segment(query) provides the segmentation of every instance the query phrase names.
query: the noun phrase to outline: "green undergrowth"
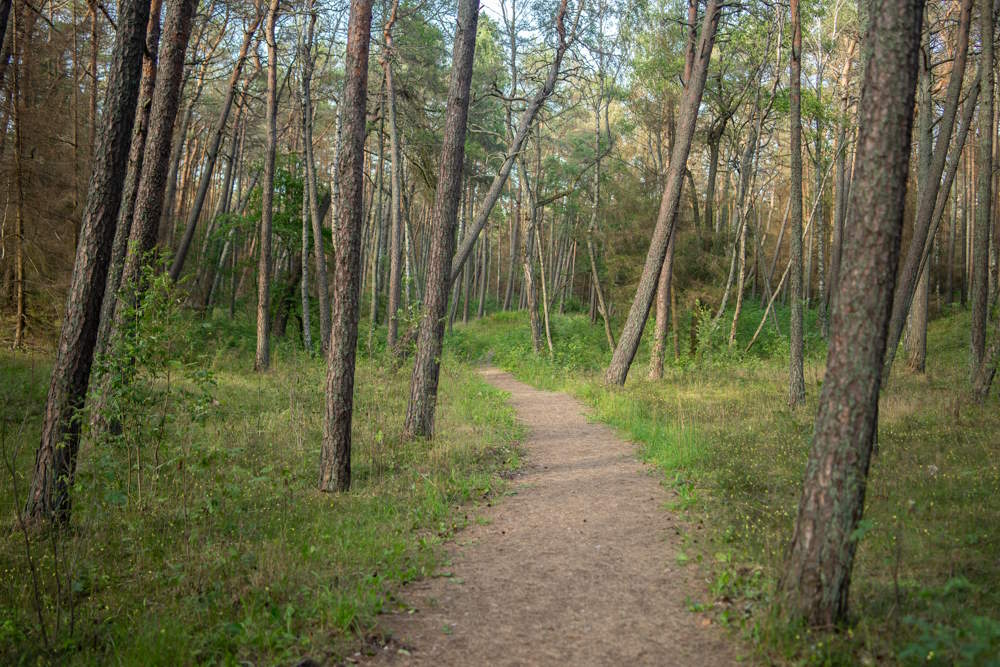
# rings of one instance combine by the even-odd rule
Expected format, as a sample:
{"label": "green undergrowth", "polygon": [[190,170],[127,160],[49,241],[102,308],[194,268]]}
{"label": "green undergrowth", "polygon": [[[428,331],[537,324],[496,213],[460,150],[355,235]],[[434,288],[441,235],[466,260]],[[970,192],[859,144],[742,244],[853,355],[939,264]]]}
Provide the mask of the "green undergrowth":
{"label": "green undergrowth", "polygon": [[590,404],[595,418],[615,426],[638,445],[640,455],[662,471],[664,484],[676,492],[668,507],[688,517],[679,561],[700,568],[709,582],[699,599],[689,600],[689,608],[740,630],[762,660],[785,664],[842,665],[886,663],[1000,665],[1000,553],[1000,455],[1000,415],[994,394],[984,407],[974,404],[967,391],[969,314],[955,308],[930,324],[926,376],[910,372],[901,360],[882,399],[878,453],[873,462],[851,593],[852,621],[835,633],[813,633],[786,625],[771,615],[770,602],[792,531],[824,368],[825,347],[813,313],[807,314],[806,406],[794,410],[787,408],[787,310],[778,309],[780,337],[770,322],[749,354],[742,351],[760,320],[762,312],[751,303],[738,326],[737,345],[728,348],[729,313],[714,330],[705,325],[696,336],[696,353],[690,354],[690,313],[680,318],[679,360],[673,358],[673,342],[662,380],[647,380],[648,352],[644,341],[624,389],[605,388],[601,375],[610,357],[602,326],[579,315],[553,317],[554,356],[532,354],[525,313],[500,313],[454,330],[447,346],[469,361],[488,361],[539,387],[570,392]]}
{"label": "green undergrowth", "polygon": [[189,313],[178,327],[164,329],[181,338],[168,362],[140,374],[130,405],[148,410],[119,438],[83,446],[69,530],[28,533],[28,544],[15,519],[28,485],[50,371],[48,356],[3,353],[0,360],[4,460],[13,463],[14,478],[5,470],[0,490],[5,521],[0,540],[0,664],[27,664],[295,664],[307,657],[321,663],[334,662],[375,632],[375,615],[394,604],[392,592],[406,582],[431,574],[442,558],[441,542],[469,520],[469,505],[503,489],[503,472],[518,465],[517,443],[521,432],[504,394],[486,384],[469,366],[449,358],[442,371],[435,440],[401,441],[410,373],[379,354],[359,358],[354,409],[353,489],[348,494],[326,494],[316,491],[323,413],[324,364],[283,341],[276,346],[270,373],[253,374],[251,323],[228,324],[222,317],[192,324]]}

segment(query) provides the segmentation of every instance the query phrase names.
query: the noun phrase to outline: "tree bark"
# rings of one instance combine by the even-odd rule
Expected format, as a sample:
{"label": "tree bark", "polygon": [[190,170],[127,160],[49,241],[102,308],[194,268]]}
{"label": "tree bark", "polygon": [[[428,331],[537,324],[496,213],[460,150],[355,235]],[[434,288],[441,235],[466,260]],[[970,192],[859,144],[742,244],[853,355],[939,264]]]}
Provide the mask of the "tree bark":
{"label": "tree bark", "polygon": [[42,424],[42,433],[25,510],[26,517],[34,521],[50,519],[68,523],[71,507],[69,494],[75,471],[79,440],[80,421],[75,415],[85,402],[110,258],[140,86],[141,66],[150,6],[149,0],[120,0],[114,50],[108,71],[103,120],[100,128],[71,283]]}
{"label": "tree bark", "polygon": [[657,306],[655,319],[654,342],[651,352],[649,374],[649,379],[662,379],[671,311],[672,295],[672,276],[674,248],[676,235],[672,234],[668,245],[657,288]]}
{"label": "tree bark", "polygon": [[878,394],[900,244],[909,160],[914,97],[924,0],[904,0],[884,4],[880,12],[872,12],[866,38],[868,54],[860,103],[857,169],[850,197],[850,226],[845,229],[841,276],[833,302],[829,353],[794,535],[780,588],[789,614],[803,618],[811,626],[830,627],[846,618],[848,593],[877,421]]}
{"label": "tree bark", "polygon": [[331,340],[327,354],[326,403],[320,465],[319,489],[323,492],[349,491],[351,479],[351,433],[361,274],[360,253],[364,190],[364,151],[369,50],[372,9],[372,0],[357,0],[351,3],[345,64],[345,84],[340,106],[341,132],[336,181],[340,197],[334,223],[334,288],[331,318]]}
{"label": "tree bark", "polygon": [[982,83],[983,93],[980,100],[978,121],[979,137],[977,148],[977,179],[972,254],[971,309],[972,314],[971,335],[972,375],[974,379],[981,375],[986,357],[986,330],[989,308],[988,266],[992,215],[994,89],[993,30],[993,0],[980,0],[980,31],[982,38]]}
{"label": "tree bark", "polygon": [[798,0],[791,0],[791,16],[793,35],[790,68],[790,133],[791,155],[791,221],[790,242],[791,272],[790,303],[791,307],[790,330],[790,361],[788,402],[791,407],[804,403],[805,397],[804,375],[803,286],[803,236],[801,112],[801,24]]}
{"label": "tree bark", "polygon": [[402,154],[397,119],[395,80],[392,60],[394,56],[392,32],[398,10],[398,0],[394,0],[390,16],[384,29],[385,53],[382,60],[386,81],[386,98],[390,135],[390,157],[391,161],[390,182],[391,192],[390,213],[391,225],[389,251],[390,255],[390,271],[387,300],[387,348],[396,356],[400,354],[398,331],[404,260],[403,256],[405,237],[401,202],[403,174]]}
{"label": "tree bark", "polygon": [[962,0],[956,44],[955,60],[953,64],[946,95],[945,107],[940,123],[937,142],[934,149],[927,182],[929,186],[921,191],[915,216],[913,233],[899,277],[893,302],[893,311],[889,327],[889,335],[883,372],[884,380],[888,379],[922,267],[929,247],[928,242],[940,191],[939,184],[943,173],[955,123],[967,57],[969,31],[973,0]]}
{"label": "tree bark", "polygon": [[[277,47],[275,35],[275,26],[279,9],[279,0],[270,0],[265,26],[265,40],[267,44],[268,59],[267,74],[266,123],[264,170],[262,189],[261,220],[258,265],[258,285],[255,372],[268,371],[270,364],[270,306],[272,225],[275,167],[278,83],[277,85]],[[175,281],[184,262],[181,257],[181,262],[175,261],[176,276],[172,266],[171,275]],[[209,162],[214,164],[214,154],[217,150],[218,138],[221,134],[214,136],[215,145],[210,154]],[[197,216],[193,210],[188,229],[193,232],[193,222],[197,223]],[[203,200],[207,183],[203,175],[204,188],[200,188],[198,199]],[[210,173],[212,167],[206,166],[204,173]],[[196,202],[195,209],[200,208]]]}
{"label": "tree bark", "polygon": [[680,109],[677,137],[670,159],[670,165],[655,227],[636,294],[620,338],[605,376],[607,384],[623,385],[636,352],[650,309],[669,240],[674,230],[687,160],[691,145],[698,111],[705,85],[709,63],[722,8],[720,0],[709,0],[706,10],[691,77],[685,86]]}
{"label": "tree bark", "polygon": [[[562,61],[566,51],[576,36],[576,25],[572,27],[571,34],[567,37],[565,25],[567,6],[567,0],[561,0],[555,19],[555,23],[558,40],[552,62],[545,81],[542,86],[531,99],[519,119],[517,129],[506,153],[505,159],[493,180],[470,228],[460,242],[451,266],[450,281],[457,279],[463,265],[468,257],[479,234],[486,225],[493,209],[500,196],[503,187],[530,131],[533,121],[554,89],[559,75]],[[505,309],[509,305],[505,299]]]}
{"label": "tree bark", "polygon": [[453,266],[455,227],[459,200],[461,193],[465,142],[479,8],[479,0],[460,0],[454,44],[453,65],[449,88],[439,172],[431,233],[431,246],[427,276],[424,306],[417,339],[417,348],[404,433],[406,437],[433,435],[441,351],[449,289],[453,279],[448,272]]}

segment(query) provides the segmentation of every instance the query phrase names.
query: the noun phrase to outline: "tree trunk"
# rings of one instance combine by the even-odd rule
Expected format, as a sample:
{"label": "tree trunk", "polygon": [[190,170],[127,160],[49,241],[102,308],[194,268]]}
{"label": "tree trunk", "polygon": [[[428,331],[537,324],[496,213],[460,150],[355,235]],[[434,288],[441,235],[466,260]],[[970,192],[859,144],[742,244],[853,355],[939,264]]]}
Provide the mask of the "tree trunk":
{"label": "tree trunk", "polygon": [[[159,46],[161,0],[152,0],[146,36],[146,48],[143,60],[139,99],[133,133],[129,151],[129,164],[116,226],[106,286],[103,299],[99,327],[94,356],[99,361],[106,354],[112,326],[135,208],[149,126],[151,109],[157,74],[157,53]],[[96,412],[91,415],[92,419],[97,416]]]}
{"label": "tree trunk", "polygon": [[391,353],[398,356],[400,352],[398,336],[400,303],[401,299],[404,262],[403,256],[405,237],[401,202],[403,174],[402,154],[397,119],[395,80],[392,60],[394,56],[392,31],[398,10],[398,0],[394,0],[390,17],[384,29],[385,53],[382,60],[386,81],[387,108],[390,134],[390,155],[391,163],[390,180],[391,194],[390,213],[391,225],[389,251],[390,255],[390,271],[387,301],[387,346]]}
{"label": "tree trunk", "polygon": [[322,492],[349,491],[351,478],[351,432],[355,367],[359,312],[361,231],[364,181],[364,151],[369,50],[372,9],[372,0],[358,0],[351,3],[345,64],[345,85],[340,102],[341,134],[336,182],[340,197],[334,229],[334,288],[331,318],[331,340],[327,355],[326,394],[320,467],[319,487]]}
{"label": "tree trunk", "polygon": [[244,38],[226,89],[225,95],[216,124],[211,135],[211,140],[206,153],[206,163],[201,170],[201,176],[195,199],[189,212],[184,233],[170,269],[170,277],[172,281],[178,280],[188,253],[207,193],[218,154],[242,69],[246,60],[252,38],[263,16],[258,12],[254,19],[244,32]]}
{"label": "tree trunk", "polygon": [[[563,57],[570,44],[575,38],[575,26],[572,34],[567,36],[564,23],[567,9],[567,0],[561,0],[555,19],[555,23],[558,40],[552,62],[545,81],[529,102],[519,118],[517,129],[507,150],[503,163],[495,176],[470,228],[462,239],[455,254],[450,273],[450,281],[454,281],[457,277],[470,253],[478,235],[486,225],[493,209],[500,196],[503,187],[528,135],[535,117],[554,90],[559,74]],[[504,309],[508,308],[510,299],[505,299]]]}
{"label": "tree trunk", "polygon": [[790,359],[788,404],[793,407],[802,404],[805,399],[804,372],[803,289],[803,236],[801,112],[801,23],[799,9],[799,0],[791,0],[791,15],[793,35],[790,69],[790,97],[791,191],[791,219],[790,244],[791,267],[789,296],[791,307],[790,332]]}
{"label": "tree trunk", "polygon": [[913,233],[900,274],[892,304],[893,309],[889,327],[889,335],[883,374],[887,380],[905,324],[917,282],[930,247],[928,241],[940,192],[940,184],[956,119],[968,50],[968,40],[973,0],[962,0],[956,44],[955,60],[953,64],[947,91],[944,111],[940,121],[938,137],[934,150],[927,182],[929,186],[920,192],[914,223]]}
{"label": "tree trunk", "polygon": [[[270,0],[265,27],[265,38],[268,53],[264,173],[262,185],[261,219],[258,264],[258,286],[255,371],[259,372],[268,371],[270,364],[270,306],[272,223],[275,169],[277,110],[277,73],[278,67],[275,28],[279,6],[278,0]],[[177,280],[184,259],[179,256],[171,270],[171,278]],[[203,200],[207,182],[204,175],[211,172],[211,166],[206,166],[203,177],[204,188],[200,187],[198,199]],[[209,164],[213,165],[220,132],[214,138],[214,148],[210,151]],[[189,219],[188,230],[192,232],[198,216],[194,214]],[[229,96],[231,102],[232,87]],[[196,202],[195,209],[200,208]]]}
{"label": "tree trunk", "polygon": [[781,587],[788,612],[813,626],[830,627],[845,619],[853,560],[858,541],[856,530],[862,515],[868,473],[877,422],[878,392],[902,229],[923,6],[923,0],[883,3],[881,11],[871,13],[867,37],[868,55],[860,104],[857,170],[850,197],[850,217],[853,223],[845,229],[841,276],[833,301],[829,355],[795,530]]}
{"label": "tree trunk", "polygon": [[983,78],[978,120],[979,138],[977,149],[977,179],[972,254],[971,309],[972,313],[971,334],[972,378],[981,375],[986,357],[986,330],[989,308],[988,270],[990,238],[992,215],[994,80],[992,0],[981,0],[980,6],[982,45]]}
{"label": "tree trunk", "polygon": [[705,85],[708,66],[722,9],[720,0],[709,0],[706,10],[691,77],[685,86],[680,109],[677,138],[670,159],[670,166],[656,224],[637,291],[624,327],[605,377],[607,384],[623,385],[639,344],[652,302],[669,239],[675,227],[687,159],[692,141],[697,115]]}
{"label": "tree trunk", "polygon": [[76,414],[85,402],[118,211],[120,205],[141,79],[141,66],[150,6],[149,0],[120,0],[118,7],[118,26],[112,58],[109,65],[103,119],[100,129],[71,283],[43,419],[41,440],[36,455],[34,472],[24,514],[34,522],[49,518],[68,523],[71,508],[69,494],[75,471],[79,440],[80,421]]}
{"label": "tree trunk", "polygon": [[449,271],[453,266],[455,229],[458,205],[461,194],[463,165],[472,72],[478,19],[479,0],[460,0],[454,44],[453,65],[449,89],[431,235],[431,247],[427,276],[424,307],[418,334],[416,355],[404,432],[406,437],[433,435],[441,351],[449,288],[452,281]]}
{"label": "tree trunk", "polygon": [[664,360],[666,355],[667,336],[671,314],[672,292],[671,288],[674,248],[676,235],[672,233],[667,249],[658,284],[654,336],[654,343],[651,352],[649,374],[649,379],[657,380],[663,377]]}

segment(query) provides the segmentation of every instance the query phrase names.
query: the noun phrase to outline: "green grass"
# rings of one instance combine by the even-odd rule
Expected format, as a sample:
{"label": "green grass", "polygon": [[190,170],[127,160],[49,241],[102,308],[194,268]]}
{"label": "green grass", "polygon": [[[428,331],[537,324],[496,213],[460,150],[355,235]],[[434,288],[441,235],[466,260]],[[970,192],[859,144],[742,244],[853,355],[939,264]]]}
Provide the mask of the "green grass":
{"label": "green grass", "polygon": [[[359,358],[354,418],[353,487],[349,494],[331,495],[316,491],[322,422],[324,365],[281,342],[275,349],[272,372],[252,374],[252,336],[245,322],[236,327],[212,319],[185,332],[194,339],[186,367],[175,364],[169,393],[166,374],[140,381],[149,413],[135,422],[137,436],[82,449],[71,531],[32,533],[30,548],[38,584],[36,593],[21,531],[14,520],[30,477],[49,374],[48,356],[4,353],[0,357],[4,458],[15,461],[17,495],[6,471],[0,489],[7,529],[0,537],[0,663],[31,664],[48,659],[64,664],[293,664],[308,656],[324,664],[356,649],[374,630],[375,615],[394,604],[393,591],[406,582],[431,574],[442,559],[441,542],[469,520],[469,504],[490,496],[503,486],[502,471],[518,465],[517,442],[522,433],[502,393],[485,384],[469,366],[449,358],[443,368],[435,440],[403,443],[401,435],[409,384],[408,368],[396,369],[382,356]],[[210,401],[203,402],[185,367],[211,370]],[[51,652],[46,654],[38,616],[40,607]]]}
{"label": "green grass", "polygon": [[[669,360],[663,381],[646,380],[648,352],[643,344],[624,389],[606,389],[600,378],[609,356],[602,328],[581,316],[556,316],[553,321],[554,359],[531,354],[526,315],[504,313],[455,329],[448,346],[469,360],[487,358],[534,385],[571,392],[591,405],[595,417],[614,426],[637,443],[639,455],[663,470],[664,482],[679,494],[672,508],[686,512],[689,527],[682,544],[686,562],[702,568],[709,584],[689,608],[710,611],[719,622],[738,627],[768,662],[818,665],[891,663],[997,665],[1000,651],[1000,503],[999,413],[994,395],[984,407],[974,404],[967,391],[969,314],[956,310],[930,324],[927,375],[907,371],[901,359],[881,403],[880,448],[872,466],[863,531],[851,588],[852,623],[837,633],[813,634],[785,625],[771,615],[769,602],[793,527],[823,371],[825,349],[812,312],[807,316],[807,406],[793,411],[787,407],[787,345],[769,323],[757,346],[747,355],[725,346],[731,314],[707,337],[695,357],[688,354],[689,315],[681,318],[680,360]],[[749,303],[736,338],[746,345],[762,314]],[[778,310],[782,334],[788,335],[787,309]]]}

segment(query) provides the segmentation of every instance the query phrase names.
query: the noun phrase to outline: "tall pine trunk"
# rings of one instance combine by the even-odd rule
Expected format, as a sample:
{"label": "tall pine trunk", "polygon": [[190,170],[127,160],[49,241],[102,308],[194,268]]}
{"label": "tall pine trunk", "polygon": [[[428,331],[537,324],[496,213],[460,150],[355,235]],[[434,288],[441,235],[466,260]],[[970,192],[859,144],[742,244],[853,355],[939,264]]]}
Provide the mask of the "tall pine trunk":
{"label": "tall pine trunk", "polygon": [[372,7],[372,0],[357,0],[351,3],[345,64],[345,83],[339,111],[341,120],[336,182],[339,196],[334,223],[334,288],[331,318],[331,340],[327,354],[326,393],[320,466],[319,488],[323,492],[349,491],[351,479],[351,432],[361,276],[361,239],[364,191],[364,150],[369,50]]}
{"label": "tall pine trunk", "polygon": [[460,0],[454,44],[453,67],[449,88],[440,164],[431,230],[431,244],[426,283],[424,307],[418,333],[416,354],[404,432],[408,437],[433,435],[440,362],[449,289],[452,281],[450,272],[455,251],[455,230],[459,199],[461,195],[465,141],[479,8],[479,0]]}
{"label": "tall pine trunk", "polygon": [[[279,5],[278,0],[270,0],[265,26],[265,37],[268,55],[267,78],[265,155],[262,188],[261,219],[258,264],[258,284],[255,371],[261,372],[270,369],[270,309],[272,225],[275,167],[277,111],[277,72],[278,68],[275,29]],[[189,230],[193,227],[189,218]]]}
{"label": "tall pine trunk", "polygon": [[904,0],[883,4],[881,11],[872,13],[866,39],[868,54],[860,103],[857,169],[850,197],[850,226],[845,230],[841,274],[833,304],[827,365],[793,540],[780,586],[789,615],[800,617],[812,626],[831,627],[847,617],[848,593],[876,426],[881,364],[885,349],[902,229],[923,6],[923,0]]}
{"label": "tall pine trunk", "polygon": [[69,495],[76,466],[80,426],[77,411],[83,407],[87,390],[118,212],[120,205],[141,79],[141,66],[150,6],[149,0],[120,0],[114,50],[108,70],[103,119],[99,132],[71,282],[43,418],[41,440],[36,455],[34,472],[25,510],[26,518],[35,521],[50,519],[68,523],[71,508]]}

